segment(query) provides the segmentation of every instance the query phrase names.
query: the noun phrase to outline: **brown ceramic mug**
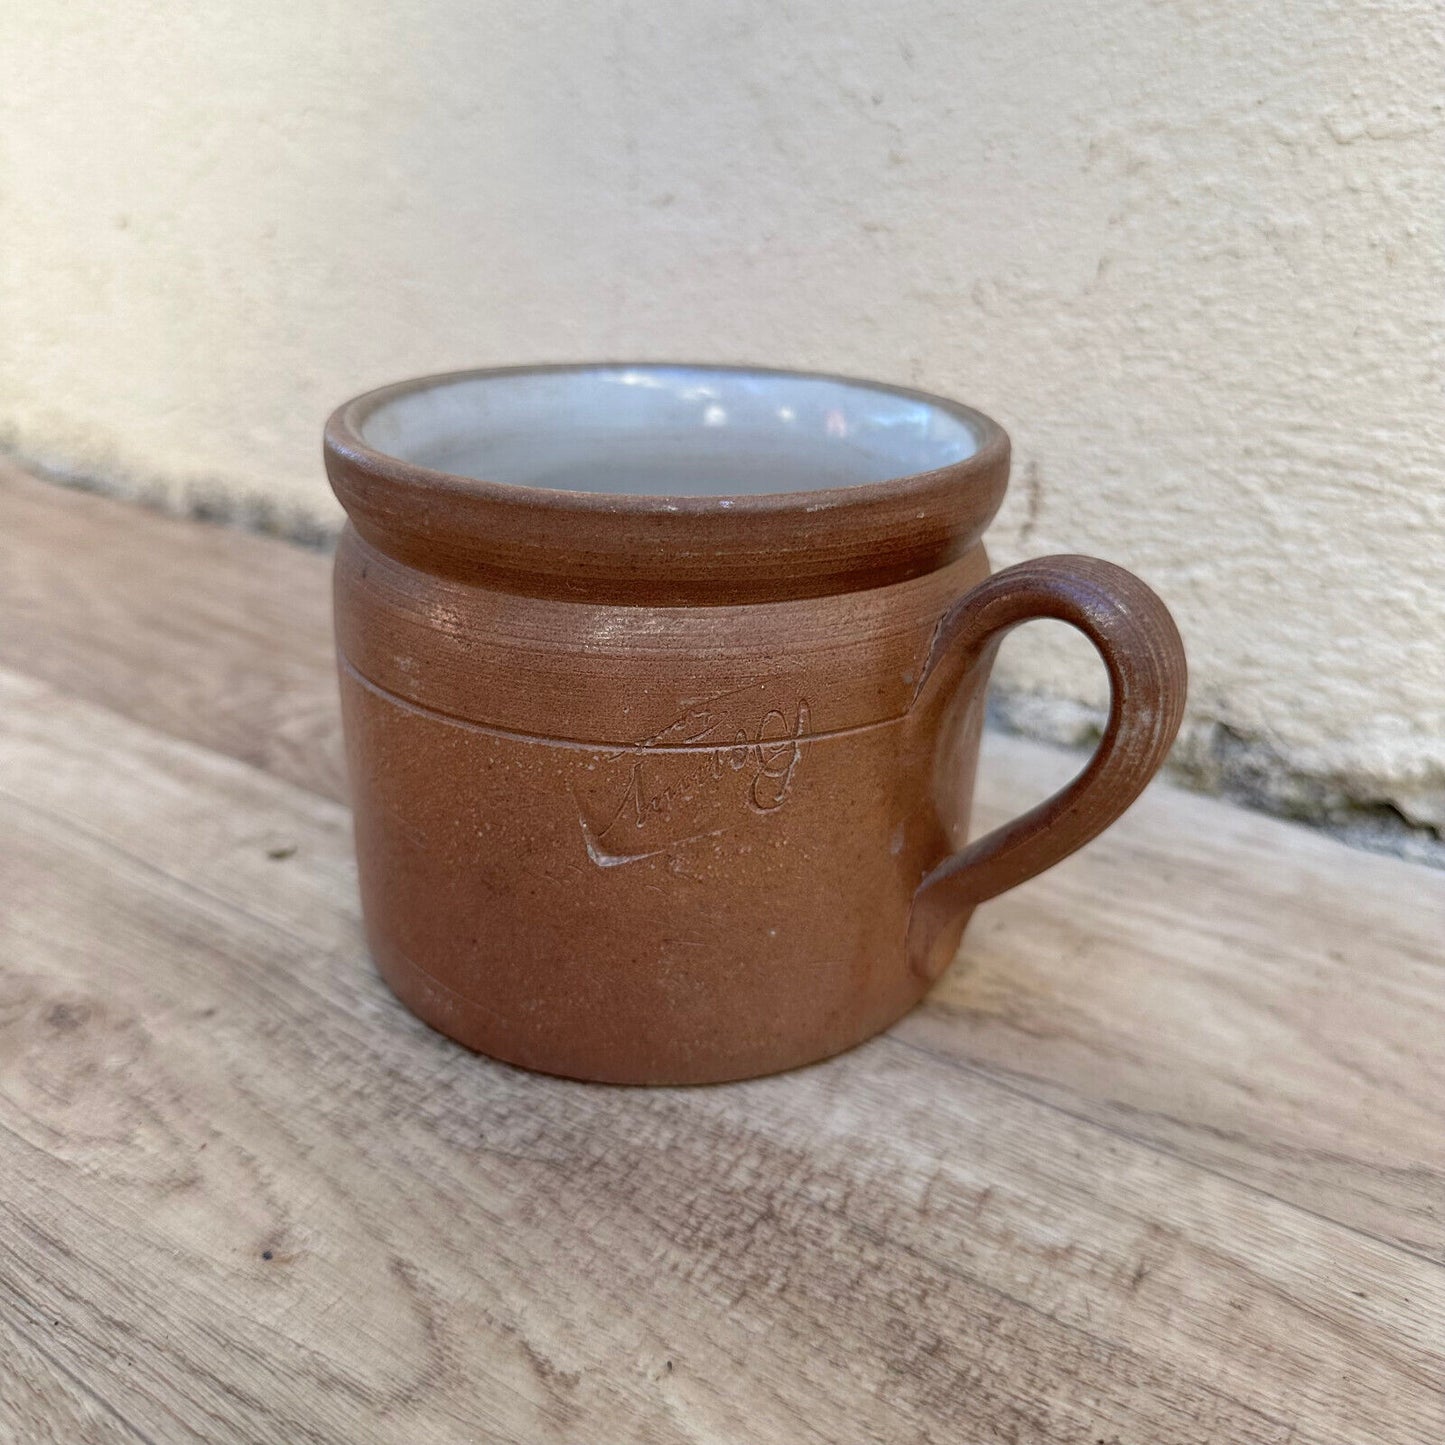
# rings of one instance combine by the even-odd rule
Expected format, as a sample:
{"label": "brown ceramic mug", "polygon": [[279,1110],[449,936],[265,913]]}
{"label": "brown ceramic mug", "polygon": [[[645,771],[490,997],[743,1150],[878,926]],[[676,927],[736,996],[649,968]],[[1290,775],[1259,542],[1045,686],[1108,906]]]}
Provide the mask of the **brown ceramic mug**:
{"label": "brown ceramic mug", "polygon": [[[1005,493],[1009,448],[1004,431],[973,409],[913,391],[825,376],[741,368],[621,364],[474,371],[385,387],[340,407],[325,429],[327,474],[350,519],[336,557],[336,627],[363,905],[372,953],[391,987],[423,1020],[475,1049],[536,1070],[617,1083],[696,1083],[759,1075],[829,1056],[885,1028],[913,1005],[949,963],[973,907],[1056,863],[1119,817],[1160,765],[1181,721],[1186,671],[1179,635],[1159,599],[1117,566],[1077,556],[1046,557],[991,575],[980,538]],[[1000,640],[1018,622],[1063,618],[1094,642],[1112,679],[1111,719],[1093,760],[1070,785],[1011,824],[970,843],[967,828],[989,667]]]}

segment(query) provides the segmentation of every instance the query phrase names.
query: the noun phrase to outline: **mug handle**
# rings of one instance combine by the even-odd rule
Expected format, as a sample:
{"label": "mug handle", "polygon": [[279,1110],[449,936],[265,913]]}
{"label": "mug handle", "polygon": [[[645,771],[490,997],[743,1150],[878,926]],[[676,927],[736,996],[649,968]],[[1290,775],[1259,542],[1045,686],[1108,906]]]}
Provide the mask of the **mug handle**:
{"label": "mug handle", "polygon": [[955,653],[964,670],[989,666],[1005,634],[1024,621],[1050,617],[1071,624],[1092,642],[1108,670],[1111,688],[1108,724],[1093,757],[1074,780],[1033,809],[962,848],[930,871],[915,890],[908,931],[908,957],[913,971],[932,981],[950,964],[962,929],[973,907],[1039,874],[1096,837],[1133,803],[1165,759],[1182,719],[1187,683],[1186,661],[1178,629],[1161,600],[1144,582],[1116,565],[1084,556],[1056,555],[1020,563],[987,578],[953,604],[940,621],[923,671],[919,694],[943,656]]}

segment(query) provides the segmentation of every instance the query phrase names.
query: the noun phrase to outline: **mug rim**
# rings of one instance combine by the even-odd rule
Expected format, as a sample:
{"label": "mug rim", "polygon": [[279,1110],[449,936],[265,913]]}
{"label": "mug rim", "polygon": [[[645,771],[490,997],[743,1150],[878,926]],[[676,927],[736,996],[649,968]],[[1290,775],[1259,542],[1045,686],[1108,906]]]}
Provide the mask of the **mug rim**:
{"label": "mug rim", "polygon": [[[363,392],[338,406],[325,423],[323,446],[329,482],[357,532],[380,551],[428,571],[464,577],[491,575],[518,591],[543,595],[621,597],[628,600],[709,602],[809,596],[886,584],[935,571],[975,545],[1001,503],[1007,479],[1010,445],[1005,429],[981,411],[935,393],[841,373],[743,364],[662,360],[610,360],[467,368],[406,379]],[[802,490],[689,494],[589,491],[467,477],[392,455],[365,440],[364,425],[379,408],[399,398],[463,381],[543,374],[690,369],[731,375],[841,384],[934,408],[967,427],[978,443],[969,454],[938,467],[885,478]]]}
{"label": "mug rim", "polygon": [[[569,505],[605,511],[708,511],[726,502],[730,508],[769,511],[840,492],[859,495],[869,491],[895,490],[920,480],[973,469],[968,466],[1008,440],[1001,426],[985,413],[947,397],[916,388],[841,373],[748,364],[655,360],[557,362],[471,368],[423,375],[370,389],[339,405],[327,422],[326,432],[353,455],[386,463],[390,469],[411,473],[427,485],[467,490],[498,488],[564,498]],[[407,459],[366,440],[365,425],[380,409],[404,397],[461,383],[536,375],[586,375],[587,373],[689,371],[744,378],[826,383],[908,401],[937,411],[964,425],[976,442],[969,454],[935,468],[904,470],[880,479],[826,486],[752,492],[717,491],[700,494],[558,487],[466,475]]]}

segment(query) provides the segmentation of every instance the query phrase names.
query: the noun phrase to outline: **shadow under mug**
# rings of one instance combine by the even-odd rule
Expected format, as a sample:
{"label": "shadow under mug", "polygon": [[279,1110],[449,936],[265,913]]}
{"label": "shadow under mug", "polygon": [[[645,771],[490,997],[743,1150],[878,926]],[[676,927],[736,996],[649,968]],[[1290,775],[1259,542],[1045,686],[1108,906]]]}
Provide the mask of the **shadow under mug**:
{"label": "shadow under mug", "polygon": [[[1158,769],[1180,725],[1187,673],[1179,634],[1160,600],[1141,581],[1109,563],[1077,556],[1042,557],[992,575],[980,540],[1006,489],[1009,447],[1002,429],[973,409],[915,391],[822,375],[732,367],[612,364],[477,371],[403,382],[342,405],[325,428],[326,471],[349,517],[336,558],[335,605],[344,720],[366,933],[381,974],[426,1022],[475,1049],[525,1067],[583,1079],[652,1084],[722,1081],[772,1072],[829,1056],[881,1031],[916,1003],[951,960],[973,907],[1058,862],[1118,818]],[[1006,827],[967,841],[989,666],[1005,633],[1043,616],[1071,623],[1097,647],[1112,682],[1110,720],[1093,759],[1072,783]]]}

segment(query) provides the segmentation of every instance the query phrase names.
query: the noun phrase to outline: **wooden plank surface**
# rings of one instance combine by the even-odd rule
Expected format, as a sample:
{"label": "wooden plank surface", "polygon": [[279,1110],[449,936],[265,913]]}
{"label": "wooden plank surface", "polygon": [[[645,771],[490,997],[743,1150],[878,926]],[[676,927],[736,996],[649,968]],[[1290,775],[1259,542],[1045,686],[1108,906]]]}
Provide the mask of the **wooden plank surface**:
{"label": "wooden plank surface", "polygon": [[[1434,1441],[1445,1437],[1445,1299],[1441,1080],[1445,877],[1161,787],[1088,853],[979,913],[959,964],[929,1002],[884,1039],[811,1071],[727,1089],[641,1092],[539,1080],[467,1055],[410,1019],[370,972],[358,934],[346,815],[337,793],[322,558],[8,478],[0,496],[0,956],[0,1439],[690,1441]],[[1026,744],[994,739],[983,806],[997,816],[1043,791],[1056,758]],[[290,575],[289,638],[272,664],[256,618]],[[165,600],[205,586],[206,622],[167,641]],[[125,530],[129,568],[78,552]]]}
{"label": "wooden plank surface", "polygon": [[43,679],[178,736],[186,737],[336,797],[344,793],[330,617],[329,560],[270,539],[160,515],[140,507],[43,483],[0,459],[0,664]]}
{"label": "wooden plank surface", "polygon": [[965,1424],[982,1438],[1218,1441],[1419,1441],[1444,1382],[1445,1271],[1045,1105],[892,1037],[797,1076],[728,1089],[646,1092],[558,1084],[471,1058],[409,1019],[365,966],[353,903],[342,808],[22,679],[5,677],[0,799],[5,895],[26,900],[3,924],[9,1211],[0,1250],[7,1285],[64,1325],[42,1343],[145,1434],[235,1427],[265,1439],[441,1438],[465,1425],[485,1438],[691,1440],[954,1439]]}
{"label": "wooden plank surface", "polygon": [[[1048,875],[979,911],[952,972],[903,1026],[905,1036],[960,1063],[985,1070],[1035,1097],[1438,1262],[1445,1260],[1445,873],[1346,848],[1328,837],[1166,786],[1155,786],[1112,831]],[[993,739],[1001,767],[991,774],[986,803],[991,817],[1013,811],[1040,771],[1039,750],[1016,740]]]}
{"label": "wooden plank surface", "polygon": [[[1029,1093],[1438,1260],[1445,1255],[1445,1049],[1439,1047],[1445,875],[1348,849],[1321,834],[1157,784],[1120,824],[1074,859],[982,910],[970,928],[963,960],[902,1028],[918,1043],[1006,1077]],[[132,506],[47,485],[0,465],[0,663],[336,799],[345,795],[330,636],[329,561],[266,539],[161,517]],[[977,799],[981,825],[1015,814],[1066,775],[1075,760],[1026,741],[990,736]]]}

